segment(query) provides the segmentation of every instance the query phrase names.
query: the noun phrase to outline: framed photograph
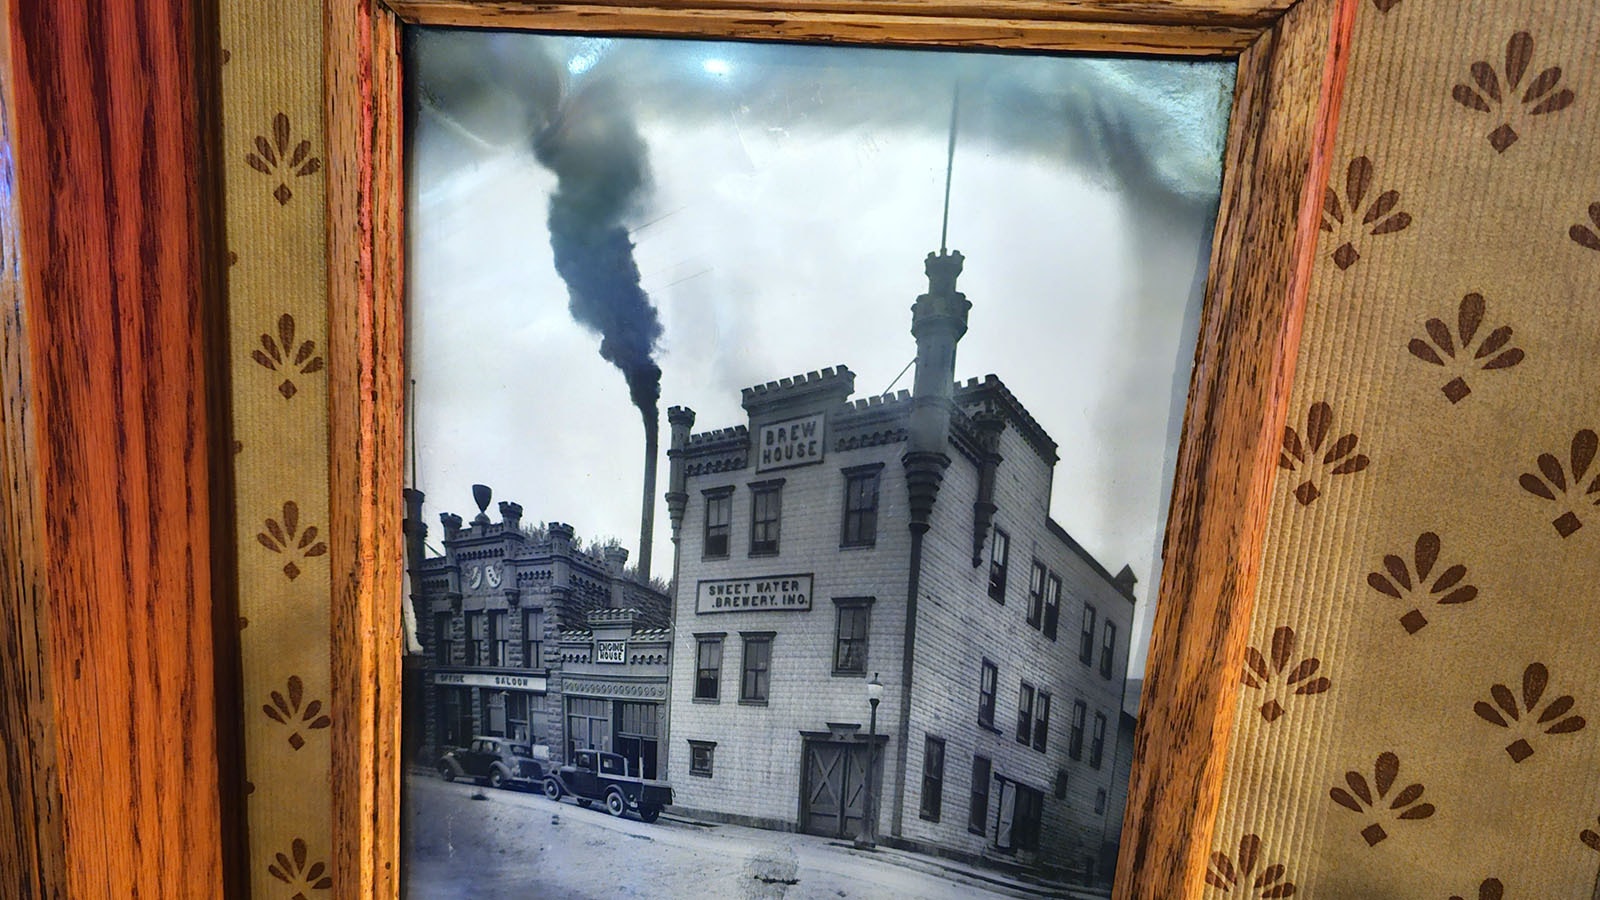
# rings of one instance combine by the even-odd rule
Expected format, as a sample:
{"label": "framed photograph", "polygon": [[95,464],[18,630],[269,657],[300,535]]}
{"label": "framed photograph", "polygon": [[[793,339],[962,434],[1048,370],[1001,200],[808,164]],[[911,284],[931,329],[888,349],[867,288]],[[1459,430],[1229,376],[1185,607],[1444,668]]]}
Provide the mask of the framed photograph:
{"label": "framed photograph", "polygon": [[[333,533],[334,572],[350,572],[352,580],[334,591],[350,602],[335,607],[335,634],[373,634],[374,641],[335,642],[335,697],[342,696],[369,729],[364,745],[357,730],[334,735],[335,785],[378,786],[376,793],[344,797],[335,826],[340,841],[362,840],[357,858],[373,860],[364,877],[381,892],[393,877],[390,861],[401,858],[395,803],[400,795],[399,772],[409,762],[393,704],[379,703],[400,689],[404,633],[395,613],[403,604],[400,512],[394,501],[406,483],[406,400],[413,371],[438,371],[459,366],[459,355],[447,352],[439,361],[411,356],[410,370],[400,364],[404,315],[398,260],[406,256],[401,221],[404,148],[402,121],[418,135],[429,127],[425,118],[447,108],[473,68],[440,74],[435,95],[409,106],[416,120],[405,120],[407,76],[425,93],[431,86],[427,75],[406,68],[402,31],[409,26],[460,26],[549,31],[589,38],[591,55],[602,58],[611,39],[642,35],[800,41],[823,38],[830,42],[896,45],[1216,56],[1236,59],[1235,88],[1207,281],[1195,331],[1194,366],[1184,405],[1181,446],[1176,455],[1170,516],[1165,523],[1164,556],[1137,730],[1116,881],[1118,896],[1180,896],[1198,888],[1209,849],[1209,818],[1214,812],[1234,700],[1233,677],[1242,659],[1266,496],[1276,459],[1315,225],[1311,212],[1326,177],[1326,156],[1353,3],[1305,2],[1286,11],[1178,4],[1136,14],[1112,4],[1088,4],[1047,12],[1007,3],[996,7],[994,20],[941,18],[938,11],[919,6],[915,13],[891,3],[873,12],[825,10],[797,5],[759,11],[707,7],[677,10],[577,9],[407,3],[342,22],[337,15],[329,24],[330,157],[351,180],[330,179],[330,271],[353,273],[353,278],[332,277],[334,338],[329,358],[341,360],[340,370],[330,372],[334,405],[331,415],[333,482],[358,489],[331,499],[336,510],[348,503],[348,524],[368,523],[359,530]],[[571,527],[544,517],[522,528],[523,502],[518,496],[501,499],[498,516],[490,516],[493,496],[486,488],[476,496],[477,510],[465,506],[465,490],[449,500],[464,516],[442,506],[444,535],[435,544],[441,581],[436,597],[414,580],[408,590],[417,599],[415,633],[427,634],[435,616],[452,643],[442,652],[437,641],[423,653],[449,652],[449,657],[437,658],[418,740],[439,761],[445,743],[470,744],[482,729],[515,739],[519,722],[533,742],[543,737],[538,721],[551,721],[559,763],[582,754],[618,752],[621,767],[668,769],[682,797],[705,793],[694,780],[723,770],[730,749],[712,726],[665,722],[647,736],[651,747],[642,751],[640,729],[619,731],[622,699],[615,706],[591,685],[541,711],[537,695],[550,702],[550,683],[519,685],[529,696],[453,680],[475,678],[467,656],[477,646],[528,641],[510,620],[530,613],[518,600],[478,600],[482,627],[467,608],[475,591],[482,595],[492,578],[482,564],[460,563],[442,545],[492,530],[519,530],[532,541],[571,540]],[[750,420],[713,422],[709,432],[693,432],[691,413],[670,411],[664,435],[684,473],[668,475],[666,490],[675,533],[682,522],[692,523],[693,537],[679,532],[679,550],[692,545],[701,558],[713,558],[712,537],[724,553],[758,557],[772,550],[763,541],[781,542],[778,513],[785,481],[804,481],[805,469],[791,469],[793,454],[839,446],[807,437],[829,427],[830,415],[819,419],[809,406],[786,399],[791,394],[827,395],[829,404],[851,400],[853,369],[830,366],[770,373],[770,385],[752,377],[741,401]],[[756,625],[762,615],[781,623],[783,603],[826,623],[830,643],[851,604],[836,585],[823,586],[816,567],[781,572],[759,564],[685,566],[680,557],[679,579],[693,571],[693,591],[678,581],[662,610],[676,615],[670,671],[662,690],[691,693],[691,705],[704,691],[725,692],[734,706],[762,703],[773,677],[787,625]],[[758,825],[775,819],[803,831],[830,812],[807,797],[806,787],[826,784],[830,748],[859,741],[863,748],[877,745],[855,731],[862,723],[827,725],[820,713],[812,735],[795,744],[802,757],[779,765],[819,770],[790,788],[783,814],[741,806],[731,814]],[[985,781],[1010,814],[974,824],[991,846],[1026,838],[1033,795],[1055,788],[1044,779],[1010,780],[991,771]],[[601,644],[635,640],[645,624],[589,622],[542,629],[548,641],[573,644],[574,675],[600,668]],[[1007,563],[1005,524],[992,518],[975,529],[968,523],[970,549],[985,574],[1016,568],[1016,603],[1026,606],[1032,558],[1020,552]],[[981,706],[1003,689],[1006,716],[1019,715],[1024,705],[1041,714],[1039,685],[1009,683],[1019,675],[975,658],[974,703]],[[925,741],[919,728],[916,742],[897,740],[921,773],[899,771],[900,758],[890,753],[865,767],[890,766],[893,778],[921,785],[931,758],[946,751]],[[948,247],[939,247],[928,263],[926,297],[954,296],[954,269]],[[524,111],[501,95],[484,115],[488,129],[517,123]],[[1073,722],[1077,711],[1064,704],[1055,713],[1070,743],[1072,732],[1103,735],[1111,727]],[[444,125],[469,141],[491,141],[465,111]],[[732,611],[722,614],[737,628],[715,628],[718,604],[762,603],[774,612]],[[704,51],[696,56],[702,72],[714,76],[734,65],[720,55]],[[415,398],[425,409],[451,405],[448,394],[429,396],[432,384],[417,385]],[[420,458],[422,447],[466,438],[458,424],[435,436],[416,438]],[[704,477],[708,466],[746,470],[750,475],[726,484]],[[861,825],[840,803],[838,836],[859,836]],[[715,691],[687,668],[691,662],[723,672]],[[917,792],[907,790],[892,815],[913,818],[926,811],[908,803]],[[567,74],[583,66],[581,44],[568,39]],[[658,810],[647,799],[623,800],[627,811],[653,816]],[[421,284],[410,282],[414,316],[428,314]],[[492,51],[466,55],[487,68],[505,62]],[[341,823],[348,814],[380,826],[351,832]],[[561,776],[551,792],[556,797],[583,793]],[[854,609],[888,611],[878,596],[866,596]],[[497,569],[499,597],[509,598],[511,573]],[[542,218],[545,195],[530,193],[534,219]],[[1091,660],[1096,657],[1103,628],[1097,625],[1089,638]],[[1087,627],[1081,598],[1070,636]],[[434,339],[424,332],[410,340],[413,355]],[[1046,595],[1055,563],[1046,562],[1040,595]],[[910,690],[909,681],[895,671],[893,691]],[[952,754],[949,769],[973,764],[969,748],[958,763]],[[607,606],[648,608],[643,597]],[[948,94],[941,88],[939,102],[922,104],[948,111]],[[446,705],[456,711],[454,727],[440,721]],[[652,226],[648,219],[634,219],[625,225],[638,231]],[[443,763],[457,777],[465,765],[454,758]],[[1012,722],[990,717],[993,726],[1009,734]],[[409,228],[426,229],[430,224],[420,217],[407,219]],[[846,752],[833,763],[845,771],[854,757]],[[763,465],[758,447],[780,454]],[[917,349],[918,360],[938,357],[936,350]],[[726,519],[728,534],[720,534],[709,524]],[[950,778],[976,790],[976,777]],[[942,186],[936,177],[927,180],[936,199]],[[675,277],[694,279],[693,262]],[[568,279],[566,287],[574,296],[585,292]],[[1106,570],[1104,582],[1114,586],[1117,574]],[[907,631],[890,627],[891,643]],[[428,719],[437,721],[437,734],[429,735]],[[712,801],[689,807],[705,813]],[[826,469],[849,482],[833,463]],[[646,243],[637,233],[624,241]],[[560,282],[542,288],[560,293]],[[896,447],[896,468],[905,448]],[[603,803],[598,793],[584,802]],[[947,372],[927,380],[950,380]],[[354,405],[341,410],[341,396]],[[412,185],[413,197],[427,185]],[[715,495],[727,489],[727,504]],[[895,703],[897,716],[909,704]],[[919,427],[906,420],[908,434]],[[919,513],[906,507],[911,522]],[[549,660],[552,648],[538,649]],[[893,263],[873,258],[873,266]],[[765,508],[755,495],[768,496]]]}
{"label": "framed photograph", "polygon": [[[108,192],[30,192],[4,211],[7,289],[34,301],[5,305],[5,442],[19,477],[9,480],[3,550],[23,563],[9,576],[4,636],[27,690],[0,723],[29,738],[21,819],[37,824],[24,868],[38,885],[98,884],[111,870],[152,895],[167,886],[380,898],[397,896],[402,878],[402,780],[411,763],[400,709],[410,651],[408,560],[431,556],[405,505],[411,378],[407,275],[408,83],[406,31],[425,27],[531,31],[597,41],[650,38],[931,50],[1224,60],[1233,83],[1205,280],[1191,334],[1194,361],[1182,399],[1153,616],[1114,880],[1116,897],[1195,897],[1204,881],[1311,265],[1356,0],[871,0],[669,0],[609,3],[329,0],[317,9],[151,5],[139,33],[161,36],[149,58],[84,30],[71,12],[29,11],[8,46],[7,125],[19,162],[0,173],[13,186],[39,172]],[[826,622],[825,681],[853,692],[854,711],[793,733],[799,777],[780,799],[792,824],[835,821],[834,839],[860,839],[874,811],[881,838],[907,822],[963,821],[984,781],[986,816],[961,834],[1023,852],[1055,779],[987,770],[940,733],[882,742],[910,711],[903,668],[875,669],[890,613],[929,593],[845,592],[816,566],[785,568],[787,490],[826,470],[841,496],[828,530],[835,556],[894,528],[899,542],[958,504],[965,531],[963,577],[983,579],[986,603],[1041,641],[1055,571],[1094,556],[1114,594],[1122,570],[1058,537],[1041,561],[1038,626],[1030,625],[1035,565],[1019,535],[1050,528],[1047,504],[1024,527],[961,476],[930,501],[954,439],[965,467],[1044,454],[1027,412],[1066,384],[1023,397],[961,364],[940,370],[961,292],[977,279],[962,250],[961,180],[984,166],[965,162],[962,128],[950,78],[928,76],[925,104],[938,124],[883,128],[934,136],[932,164],[901,163],[931,212],[914,225],[918,256],[873,258],[862,270],[910,272],[912,290],[873,297],[901,315],[882,351],[896,371],[915,355],[907,399],[878,389],[877,370],[847,359],[747,371],[738,413],[690,426],[683,412],[666,411],[668,521],[677,502],[700,557],[693,581],[672,583],[676,626],[669,653],[658,652],[647,616],[620,622],[629,598],[592,610],[538,654],[573,653],[572,673],[669,655],[667,683],[697,701],[769,713],[796,617]],[[574,689],[560,708],[560,763],[594,753],[588,772],[645,781],[650,738],[671,782],[710,784],[742,762],[710,728],[690,733],[625,706],[573,706],[575,698],[622,700]],[[1101,727],[1004,661],[976,657],[968,713],[1021,754],[1053,752],[1081,729],[1086,757]],[[563,530],[529,498],[474,491],[429,497],[466,530],[522,519],[546,546]],[[151,63],[180,86],[127,99],[174,122],[139,139],[97,126],[113,84],[141,83]],[[1057,644],[1096,680],[1106,656],[1105,621],[1056,616]],[[512,571],[465,565],[460,647],[501,638],[464,621],[469,594],[496,589],[509,612]],[[129,525],[109,556],[94,530],[39,513],[46,499]],[[76,56],[85,41],[116,64],[54,81],[21,64]],[[831,764],[881,793],[829,807],[805,788],[827,784]],[[474,718],[467,740],[515,738],[513,699]],[[111,865],[96,871],[82,835],[48,814],[59,799],[69,823],[103,823]],[[867,501],[872,474],[893,471],[901,486],[899,523]],[[861,414],[849,423],[789,401],[813,393]],[[106,764],[107,734],[139,736],[120,749],[134,778]],[[626,816],[651,816],[658,797],[621,795]],[[18,255],[40,245],[73,262],[56,268]],[[912,335],[905,308],[923,299],[927,336]],[[873,439],[866,419],[906,411]],[[883,459],[840,459],[872,441]],[[96,156],[94,147],[127,164],[102,173]],[[1111,700],[1101,754],[1114,755]],[[82,363],[116,358],[118,378]],[[712,506],[730,495],[727,534]],[[742,565],[718,563],[718,537]],[[154,249],[139,237],[180,235]],[[537,694],[531,681],[495,686]],[[664,277],[698,278],[691,264]]]}

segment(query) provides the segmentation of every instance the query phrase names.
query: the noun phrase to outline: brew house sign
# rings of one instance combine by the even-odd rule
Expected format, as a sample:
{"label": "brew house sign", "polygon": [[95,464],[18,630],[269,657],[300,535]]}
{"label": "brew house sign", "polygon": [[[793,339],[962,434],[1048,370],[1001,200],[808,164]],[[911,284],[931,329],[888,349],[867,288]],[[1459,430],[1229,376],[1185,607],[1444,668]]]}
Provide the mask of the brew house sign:
{"label": "brew house sign", "polygon": [[811,609],[812,574],[798,574],[698,581],[696,610],[698,614],[759,611],[807,611]]}
{"label": "brew house sign", "polygon": [[756,471],[761,472],[821,462],[825,453],[824,414],[818,413],[810,416],[764,425],[760,429]]}

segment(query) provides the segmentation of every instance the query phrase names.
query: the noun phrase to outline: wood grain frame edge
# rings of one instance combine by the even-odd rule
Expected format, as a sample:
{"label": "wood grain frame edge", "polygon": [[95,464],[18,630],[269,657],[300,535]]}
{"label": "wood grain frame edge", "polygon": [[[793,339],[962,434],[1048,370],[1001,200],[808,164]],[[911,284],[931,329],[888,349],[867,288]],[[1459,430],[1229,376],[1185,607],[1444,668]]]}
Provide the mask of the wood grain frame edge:
{"label": "wood grain frame edge", "polygon": [[33,361],[28,342],[29,309],[24,272],[16,158],[15,81],[11,26],[0,22],[0,471],[6,474],[0,481],[0,784],[0,822],[15,823],[0,834],[0,868],[9,884],[38,897],[65,896],[67,876],[62,800],[57,771],[54,702],[51,673],[49,620],[50,588],[46,575],[44,535],[39,527],[44,507],[36,434],[37,401],[33,394]]}
{"label": "wood grain frame edge", "polygon": [[1326,183],[1357,0],[1303,0],[1241,57],[1211,269],[1164,551],[1164,567],[1138,729],[1115,896],[1132,900],[1169,900],[1200,897],[1213,838],[1238,694],[1238,676],[1249,635],[1279,443],[1286,415],[1315,249],[1320,199]]}
{"label": "wood grain frame edge", "polygon": [[329,327],[330,548],[332,581],[333,791],[334,878],[338,896],[391,898],[398,895],[399,858],[401,630],[403,409],[396,399],[403,396],[401,274],[403,252],[399,22],[374,0],[328,0],[325,9],[324,85],[328,159],[327,212]]}

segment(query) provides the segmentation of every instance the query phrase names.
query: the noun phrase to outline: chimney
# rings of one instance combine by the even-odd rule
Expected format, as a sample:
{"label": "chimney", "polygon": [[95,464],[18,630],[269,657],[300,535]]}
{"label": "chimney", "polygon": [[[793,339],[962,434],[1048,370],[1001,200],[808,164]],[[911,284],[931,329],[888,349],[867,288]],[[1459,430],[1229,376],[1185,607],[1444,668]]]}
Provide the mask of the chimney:
{"label": "chimney", "polygon": [[646,425],[645,461],[641,529],[637,570],[640,583],[648,584],[650,579],[657,470],[657,459],[659,452],[659,421],[652,421]]}
{"label": "chimney", "polygon": [[670,426],[669,469],[669,483],[666,498],[673,536],[676,542],[686,509],[688,497],[686,490],[686,464],[683,454],[689,443],[690,432],[696,417],[695,411],[686,407],[674,406],[668,409],[668,421]]}
{"label": "chimney", "polygon": [[622,608],[627,604],[623,589],[625,568],[629,553],[626,548],[614,544],[605,547],[602,552],[604,565],[609,575],[609,600],[608,605],[612,608]]}
{"label": "chimney", "polygon": [[909,428],[909,446],[902,460],[906,469],[912,530],[919,533],[927,530],[944,471],[950,461],[945,452],[953,406],[954,365],[957,341],[965,334],[970,303],[954,286],[965,262],[961,252],[942,252],[928,254],[924,266],[929,282],[929,291],[918,297],[913,307],[912,332],[917,345],[916,368]]}

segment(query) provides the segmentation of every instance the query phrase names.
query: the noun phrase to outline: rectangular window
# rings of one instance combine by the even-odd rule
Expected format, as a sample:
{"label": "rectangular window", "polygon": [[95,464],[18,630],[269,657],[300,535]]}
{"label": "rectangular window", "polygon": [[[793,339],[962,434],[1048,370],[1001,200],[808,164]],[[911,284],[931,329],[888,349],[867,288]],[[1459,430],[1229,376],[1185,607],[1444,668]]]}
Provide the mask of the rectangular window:
{"label": "rectangular window", "polygon": [[869,467],[845,470],[846,483],[841,545],[845,547],[869,547],[875,545],[878,505],[880,464]]}
{"label": "rectangular window", "polygon": [[779,543],[781,512],[781,481],[751,485],[752,499],[752,516],[749,555],[771,555],[779,553]]}
{"label": "rectangular window", "polygon": [[1012,831],[1013,845],[1016,849],[1029,850],[1037,850],[1041,827],[1043,795],[1041,791],[1017,783]]}
{"label": "rectangular window", "polygon": [[979,724],[990,729],[994,729],[994,717],[997,686],[997,668],[995,664],[987,659],[983,659],[980,680],[980,704],[978,714]]}
{"label": "rectangular window", "polygon": [[434,660],[436,665],[447,666],[452,664],[454,644],[451,631],[452,627],[452,615],[447,612],[441,612],[434,615],[433,635],[434,639]]}
{"label": "rectangular window", "polygon": [[1105,789],[1099,789],[1097,793],[1095,809],[1096,814],[1105,814],[1107,806],[1107,793]]}
{"label": "rectangular window", "polygon": [[1046,576],[1046,567],[1035,559],[1031,568],[1029,591],[1029,601],[1026,617],[1026,622],[1030,627],[1039,628],[1041,623],[1043,612]]}
{"label": "rectangular window", "polygon": [[766,703],[769,697],[772,633],[745,633],[743,637],[743,655],[740,702]]}
{"label": "rectangular window", "polygon": [[991,778],[991,762],[987,757],[974,756],[972,770],[971,791],[970,796],[968,830],[972,833],[982,835],[986,833],[988,803]]}
{"label": "rectangular window", "polygon": [[1017,726],[1015,735],[1018,742],[1028,746],[1032,737],[1032,722],[1034,699],[1034,688],[1026,682],[1022,682],[1019,693]]}
{"label": "rectangular window", "polygon": [[542,608],[531,608],[523,610],[523,667],[528,668],[543,668],[544,617]]}
{"label": "rectangular window", "polygon": [[488,643],[489,653],[488,666],[501,666],[507,663],[508,637],[506,629],[506,615],[504,610],[497,610],[488,612]]}
{"label": "rectangular window", "polygon": [[1055,775],[1053,795],[1057,799],[1065,799],[1067,794],[1068,780],[1068,772],[1066,768],[1057,768]]}
{"label": "rectangular window", "polygon": [[1087,715],[1086,703],[1080,700],[1074,702],[1069,738],[1068,755],[1075,760],[1081,760]]}
{"label": "rectangular window", "polygon": [[528,694],[520,692],[508,692],[506,696],[506,714],[508,725],[507,736],[517,740],[526,741],[530,739]]}
{"label": "rectangular window", "polygon": [[1099,769],[1102,764],[1107,720],[1105,715],[1097,712],[1095,715],[1094,728],[1089,761],[1092,768]]}
{"label": "rectangular window", "polygon": [[486,664],[488,653],[488,647],[486,639],[487,629],[486,617],[483,611],[466,613],[466,618],[468,638],[466,665],[481,666]]}
{"label": "rectangular window", "polygon": [[866,674],[869,623],[871,598],[835,599],[837,607],[836,642],[833,670],[835,675]]}
{"label": "rectangular window", "polygon": [[1084,610],[1081,629],[1080,642],[1080,661],[1085,664],[1093,664],[1094,637],[1096,620],[1096,611],[1094,607],[1086,604]]}
{"label": "rectangular window", "polygon": [[1103,679],[1111,679],[1114,667],[1115,649],[1117,630],[1116,624],[1108,620],[1104,623],[1100,662],[1100,674]]}
{"label": "rectangular window", "polygon": [[722,636],[697,636],[697,653],[696,676],[693,698],[697,700],[719,701],[723,640]]}
{"label": "rectangular window", "polygon": [[1037,697],[1037,706],[1032,741],[1032,745],[1035,750],[1042,751],[1046,749],[1051,702],[1052,698],[1049,692],[1039,690]]}
{"label": "rectangular window", "polygon": [[703,558],[728,558],[731,532],[732,486],[704,492],[706,509],[705,516],[705,533],[703,549]]}
{"label": "rectangular window", "polygon": [[920,818],[935,822],[939,822],[942,808],[942,788],[944,765],[945,741],[930,736],[925,738],[925,746],[921,797]]}
{"label": "rectangular window", "polygon": [[1044,636],[1054,642],[1057,638],[1062,582],[1058,576],[1051,574],[1048,580],[1045,597],[1042,629]]}
{"label": "rectangular window", "polygon": [[705,741],[689,740],[690,754],[690,775],[711,778],[713,774],[715,742],[711,741]]}
{"label": "rectangular window", "polygon": [[1009,538],[1006,532],[996,526],[991,540],[990,561],[990,570],[988,591],[990,598],[1004,604],[1007,573],[1007,563],[1009,551]]}

